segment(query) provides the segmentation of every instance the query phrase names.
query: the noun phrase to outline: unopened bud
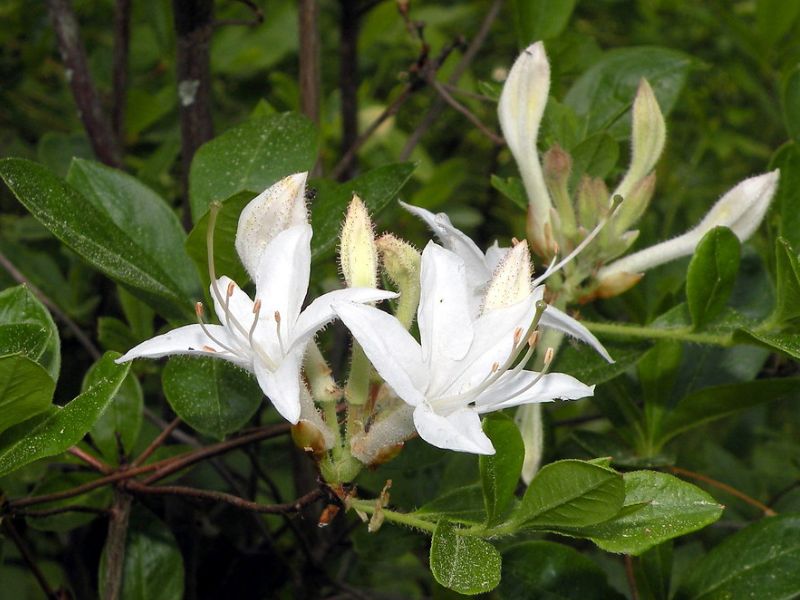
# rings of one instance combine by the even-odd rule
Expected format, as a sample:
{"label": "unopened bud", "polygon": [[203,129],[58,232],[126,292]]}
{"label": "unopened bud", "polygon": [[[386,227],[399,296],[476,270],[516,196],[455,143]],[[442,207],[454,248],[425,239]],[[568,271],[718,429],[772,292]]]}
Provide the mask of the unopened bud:
{"label": "unopened bud", "polygon": [[395,312],[396,317],[406,329],[410,328],[418,307],[420,295],[420,273],[421,255],[411,244],[391,234],[385,234],[376,240],[376,245],[381,257],[384,271],[397,288],[400,293]]}
{"label": "unopened bud", "polygon": [[577,195],[578,219],[581,226],[590,231],[595,228],[601,218],[605,217],[608,212],[608,201],[609,193],[605,183],[602,179],[585,176],[581,179],[578,189]]}
{"label": "unopened bud", "polygon": [[634,286],[643,277],[643,273],[618,272],[599,280],[599,285],[595,288],[593,296],[601,299],[610,298],[622,294]]}
{"label": "unopened bud", "polygon": [[318,459],[322,458],[326,451],[326,446],[325,437],[322,431],[309,421],[301,419],[298,423],[292,426],[291,433],[292,438],[296,446],[307,452],[310,452]]}
{"label": "unopened bud", "polygon": [[621,234],[640,219],[646,210],[652,198],[655,189],[656,177],[655,173],[652,173],[634,184],[628,195],[624,200],[616,212],[613,218],[613,231],[615,235]]}
{"label": "unopened bud", "polygon": [[373,226],[366,207],[359,197],[354,195],[347,212],[340,238],[340,250],[339,254],[341,270],[348,287],[366,287],[373,288],[377,287],[377,272],[378,262],[373,230]]}
{"label": "unopened bud", "polygon": [[568,185],[572,162],[571,157],[557,144],[544,154],[544,178],[549,191],[553,199],[560,223],[560,229],[566,239],[574,239],[577,227],[575,213],[569,196]]}

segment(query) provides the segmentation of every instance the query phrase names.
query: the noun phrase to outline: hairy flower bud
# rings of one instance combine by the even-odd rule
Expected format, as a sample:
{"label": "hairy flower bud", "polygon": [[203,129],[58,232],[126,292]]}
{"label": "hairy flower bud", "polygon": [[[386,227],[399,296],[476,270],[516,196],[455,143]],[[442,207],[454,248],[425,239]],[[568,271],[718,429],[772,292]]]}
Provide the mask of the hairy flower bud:
{"label": "hairy flower bud", "polygon": [[528,297],[532,291],[532,267],[527,242],[520,242],[508,251],[498,266],[493,277],[490,281],[486,291],[483,308],[484,312],[512,305]]}
{"label": "hairy flower bud", "polygon": [[395,312],[396,317],[406,329],[410,328],[418,307],[420,295],[420,267],[421,255],[411,244],[391,234],[385,234],[376,240],[376,245],[381,257],[384,271],[395,285],[400,293]]}
{"label": "hairy flower bud", "polygon": [[363,287],[372,288],[377,287],[377,270],[378,262],[373,230],[373,226],[366,207],[359,197],[354,195],[347,212],[340,238],[340,262],[342,273],[348,287]]}
{"label": "hairy flower bud", "polygon": [[561,232],[568,240],[575,237],[577,226],[575,215],[568,189],[568,183],[572,165],[572,158],[557,143],[544,154],[544,176],[546,184],[555,204],[559,219]]}

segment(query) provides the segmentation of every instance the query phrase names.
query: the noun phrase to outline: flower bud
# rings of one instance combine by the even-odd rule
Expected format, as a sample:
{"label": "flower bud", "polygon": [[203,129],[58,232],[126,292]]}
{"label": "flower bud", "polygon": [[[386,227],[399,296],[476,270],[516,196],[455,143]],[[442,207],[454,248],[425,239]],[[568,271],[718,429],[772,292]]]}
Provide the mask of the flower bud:
{"label": "flower bud", "polygon": [[643,276],[643,273],[618,272],[603,278],[590,297],[580,298],[581,302],[586,302],[598,298],[604,299],[613,297],[622,294],[637,284]]}
{"label": "flower bud", "polygon": [[533,249],[539,254],[541,249],[548,253],[552,245],[547,238],[546,229],[549,224],[551,202],[543,177],[537,149],[537,140],[540,123],[547,102],[550,83],[550,68],[542,42],[538,42],[525,49],[515,62],[504,85],[498,105],[499,118],[504,137],[517,163],[528,196],[529,206],[528,235]]}
{"label": "flower bud", "polygon": [[376,245],[381,257],[384,271],[397,288],[400,294],[395,311],[395,315],[405,328],[409,329],[412,323],[418,307],[420,295],[420,269],[421,255],[411,244],[391,234],[385,234],[376,240]]}
{"label": "flower bud", "polygon": [[278,233],[290,227],[307,223],[308,217],[305,201],[305,188],[307,173],[297,173],[278,181],[247,204],[239,216],[235,244],[236,249],[248,274],[254,279],[259,262],[265,248]]}
{"label": "flower bud", "polygon": [[592,230],[596,226],[600,219],[607,215],[609,209],[608,202],[609,194],[608,189],[605,183],[602,179],[583,176],[578,187],[577,198],[579,224],[587,230]]}
{"label": "flower bud", "polygon": [[633,185],[627,196],[623,196],[623,201],[613,218],[613,227],[609,228],[613,235],[620,235],[639,220],[646,210],[652,198],[655,189],[656,177],[655,173],[651,173]]}
{"label": "flower bud", "polygon": [[379,415],[367,432],[360,431],[350,438],[351,454],[362,463],[371,466],[376,466],[387,462],[397,455],[402,448],[405,441],[416,435],[416,431],[413,420],[413,407],[400,403],[396,408],[390,409]]}
{"label": "flower bud", "polygon": [[547,187],[554,201],[559,218],[562,234],[568,239],[574,239],[577,228],[575,216],[568,189],[568,182],[572,166],[572,158],[557,143],[544,154],[544,176]]}
{"label": "flower bud", "polygon": [[312,397],[318,402],[335,402],[342,398],[342,390],[336,383],[332,376],[332,372],[325,359],[322,355],[315,341],[313,341],[307,345],[307,351],[304,360],[305,373],[309,383],[311,390]]}
{"label": "flower bud", "polygon": [[544,448],[544,434],[541,413],[541,404],[537,403],[524,404],[518,409],[515,418],[518,427],[524,444],[524,456],[521,477],[524,483],[528,485],[539,470]]}
{"label": "flower bud", "polygon": [[322,458],[327,450],[327,446],[324,433],[318,427],[309,421],[301,419],[291,429],[291,436],[296,446],[307,452],[310,452],[318,459]]}
{"label": "flower bud", "polygon": [[372,223],[365,205],[358,196],[354,195],[347,212],[340,238],[340,264],[343,276],[348,287],[377,287],[377,270],[378,262]]}

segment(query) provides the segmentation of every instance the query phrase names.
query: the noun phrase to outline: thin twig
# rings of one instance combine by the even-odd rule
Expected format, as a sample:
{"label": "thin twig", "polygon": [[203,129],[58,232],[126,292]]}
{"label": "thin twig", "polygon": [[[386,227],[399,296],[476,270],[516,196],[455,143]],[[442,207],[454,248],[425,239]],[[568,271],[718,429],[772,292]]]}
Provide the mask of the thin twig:
{"label": "thin twig", "polygon": [[463,89],[457,86],[444,82],[440,82],[440,85],[452,94],[459,95],[478,101],[496,104],[496,99],[482,94]]}
{"label": "thin twig", "polygon": [[98,159],[108,165],[117,167],[121,165],[120,152],[111,125],[103,111],[98,94],[91,77],[85,51],[79,36],[79,26],[69,0],[46,0],[51,22],[56,34],[58,46],[66,71],[66,75],[81,119],[93,150]]}
{"label": "thin twig", "polygon": [[167,486],[151,486],[130,480],[127,484],[127,489],[134,493],[154,495],[172,495],[209,501],[222,502],[243,510],[267,514],[282,514],[298,512],[306,506],[314,503],[325,495],[322,490],[317,489],[310,492],[292,502],[280,504],[264,504],[253,502],[237,496],[223,492],[206,490],[184,486],[173,485]]}
{"label": "thin twig", "polygon": [[112,471],[112,467],[104,462],[87,453],[76,446],[73,446],[66,451],[82,461],[103,474],[107,474]]}
{"label": "thin twig", "polygon": [[2,525],[9,536],[14,543],[23,559],[31,571],[47,598],[54,600],[58,598],[52,587],[49,584],[46,578],[41,570],[38,566],[30,550],[14,526],[10,519],[4,519]]}
{"label": "thin twig", "polygon": [[101,515],[109,515],[109,509],[104,508],[80,505],[69,505],[65,506],[61,506],[48,509],[14,511],[14,517],[37,518],[42,518],[65,513],[74,512]]}
{"label": "thin twig", "polygon": [[114,491],[114,500],[109,514],[108,533],[105,544],[105,581],[102,596],[103,600],[118,600],[122,588],[122,581],[124,570],[124,563],[129,522],[133,499],[129,494],[119,488]]}
{"label": "thin twig", "polygon": [[131,0],[116,0],[114,15],[114,34],[112,80],[112,127],[117,139],[119,147],[124,147],[124,117],[126,105],[128,70],[128,60],[130,40]]}
{"label": "thin twig", "polygon": [[319,9],[317,0],[299,0],[298,13],[299,43],[299,82],[301,106],[302,113],[315,123],[319,124],[320,94],[320,45],[318,27],[318,17]]}
{"label": "thin twig", "polygon": [[180,418],[176,418],[170,422],[136,459],[133,461],[132,466],[136,467],[144,463],[166,440],[182,422]]}
{"label": "thin twig", "polygon": [[101,356],[100,351],[78,325],[37,287],[27,279],[4,254],[0,251],[0,265],[10,274],[13,279],[19,283],[27,286],[30,290],[50,311],[58,320],[62,321],[69,330],[72,331],[78,341],[86,350],[94,360],[98,360]]}
{"label": "thin twig", "polygon": [[477,128],[496,145],[502,145],[506,142],[503,138],[492,131],[485,125],[466,107],[453,98],[447,90],[438,82],[434,78],[429,83],[438,93],[442,99],[454,109],[462,114]]}
{"label": "thin twig", "polygon": [[634,571],[632,557],[627,554],[624,557],[624,562],[626,575],[630,591],[631,600],[639,600],[639,594]]}
{"label": "thin twig", "polygon": [[666,467],[671,473],[700,481],[725,492],[762,511],[765,516],[775,516],[779,514],[768,506],[733,487],[708,476],[675,466]]}

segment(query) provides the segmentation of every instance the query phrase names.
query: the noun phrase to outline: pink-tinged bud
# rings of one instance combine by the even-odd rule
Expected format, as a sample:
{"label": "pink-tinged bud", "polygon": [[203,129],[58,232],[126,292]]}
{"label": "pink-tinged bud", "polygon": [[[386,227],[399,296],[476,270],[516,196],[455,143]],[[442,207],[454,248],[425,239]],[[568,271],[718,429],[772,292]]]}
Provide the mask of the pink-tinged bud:
{"label": "pink-tinged bud", "polygon": [[358,196],[353,196],[346,215],[340,238],[340,264],[343,275],[348,287],[377,287],[377,272],[378,262],[372,223],[365,205]]}

